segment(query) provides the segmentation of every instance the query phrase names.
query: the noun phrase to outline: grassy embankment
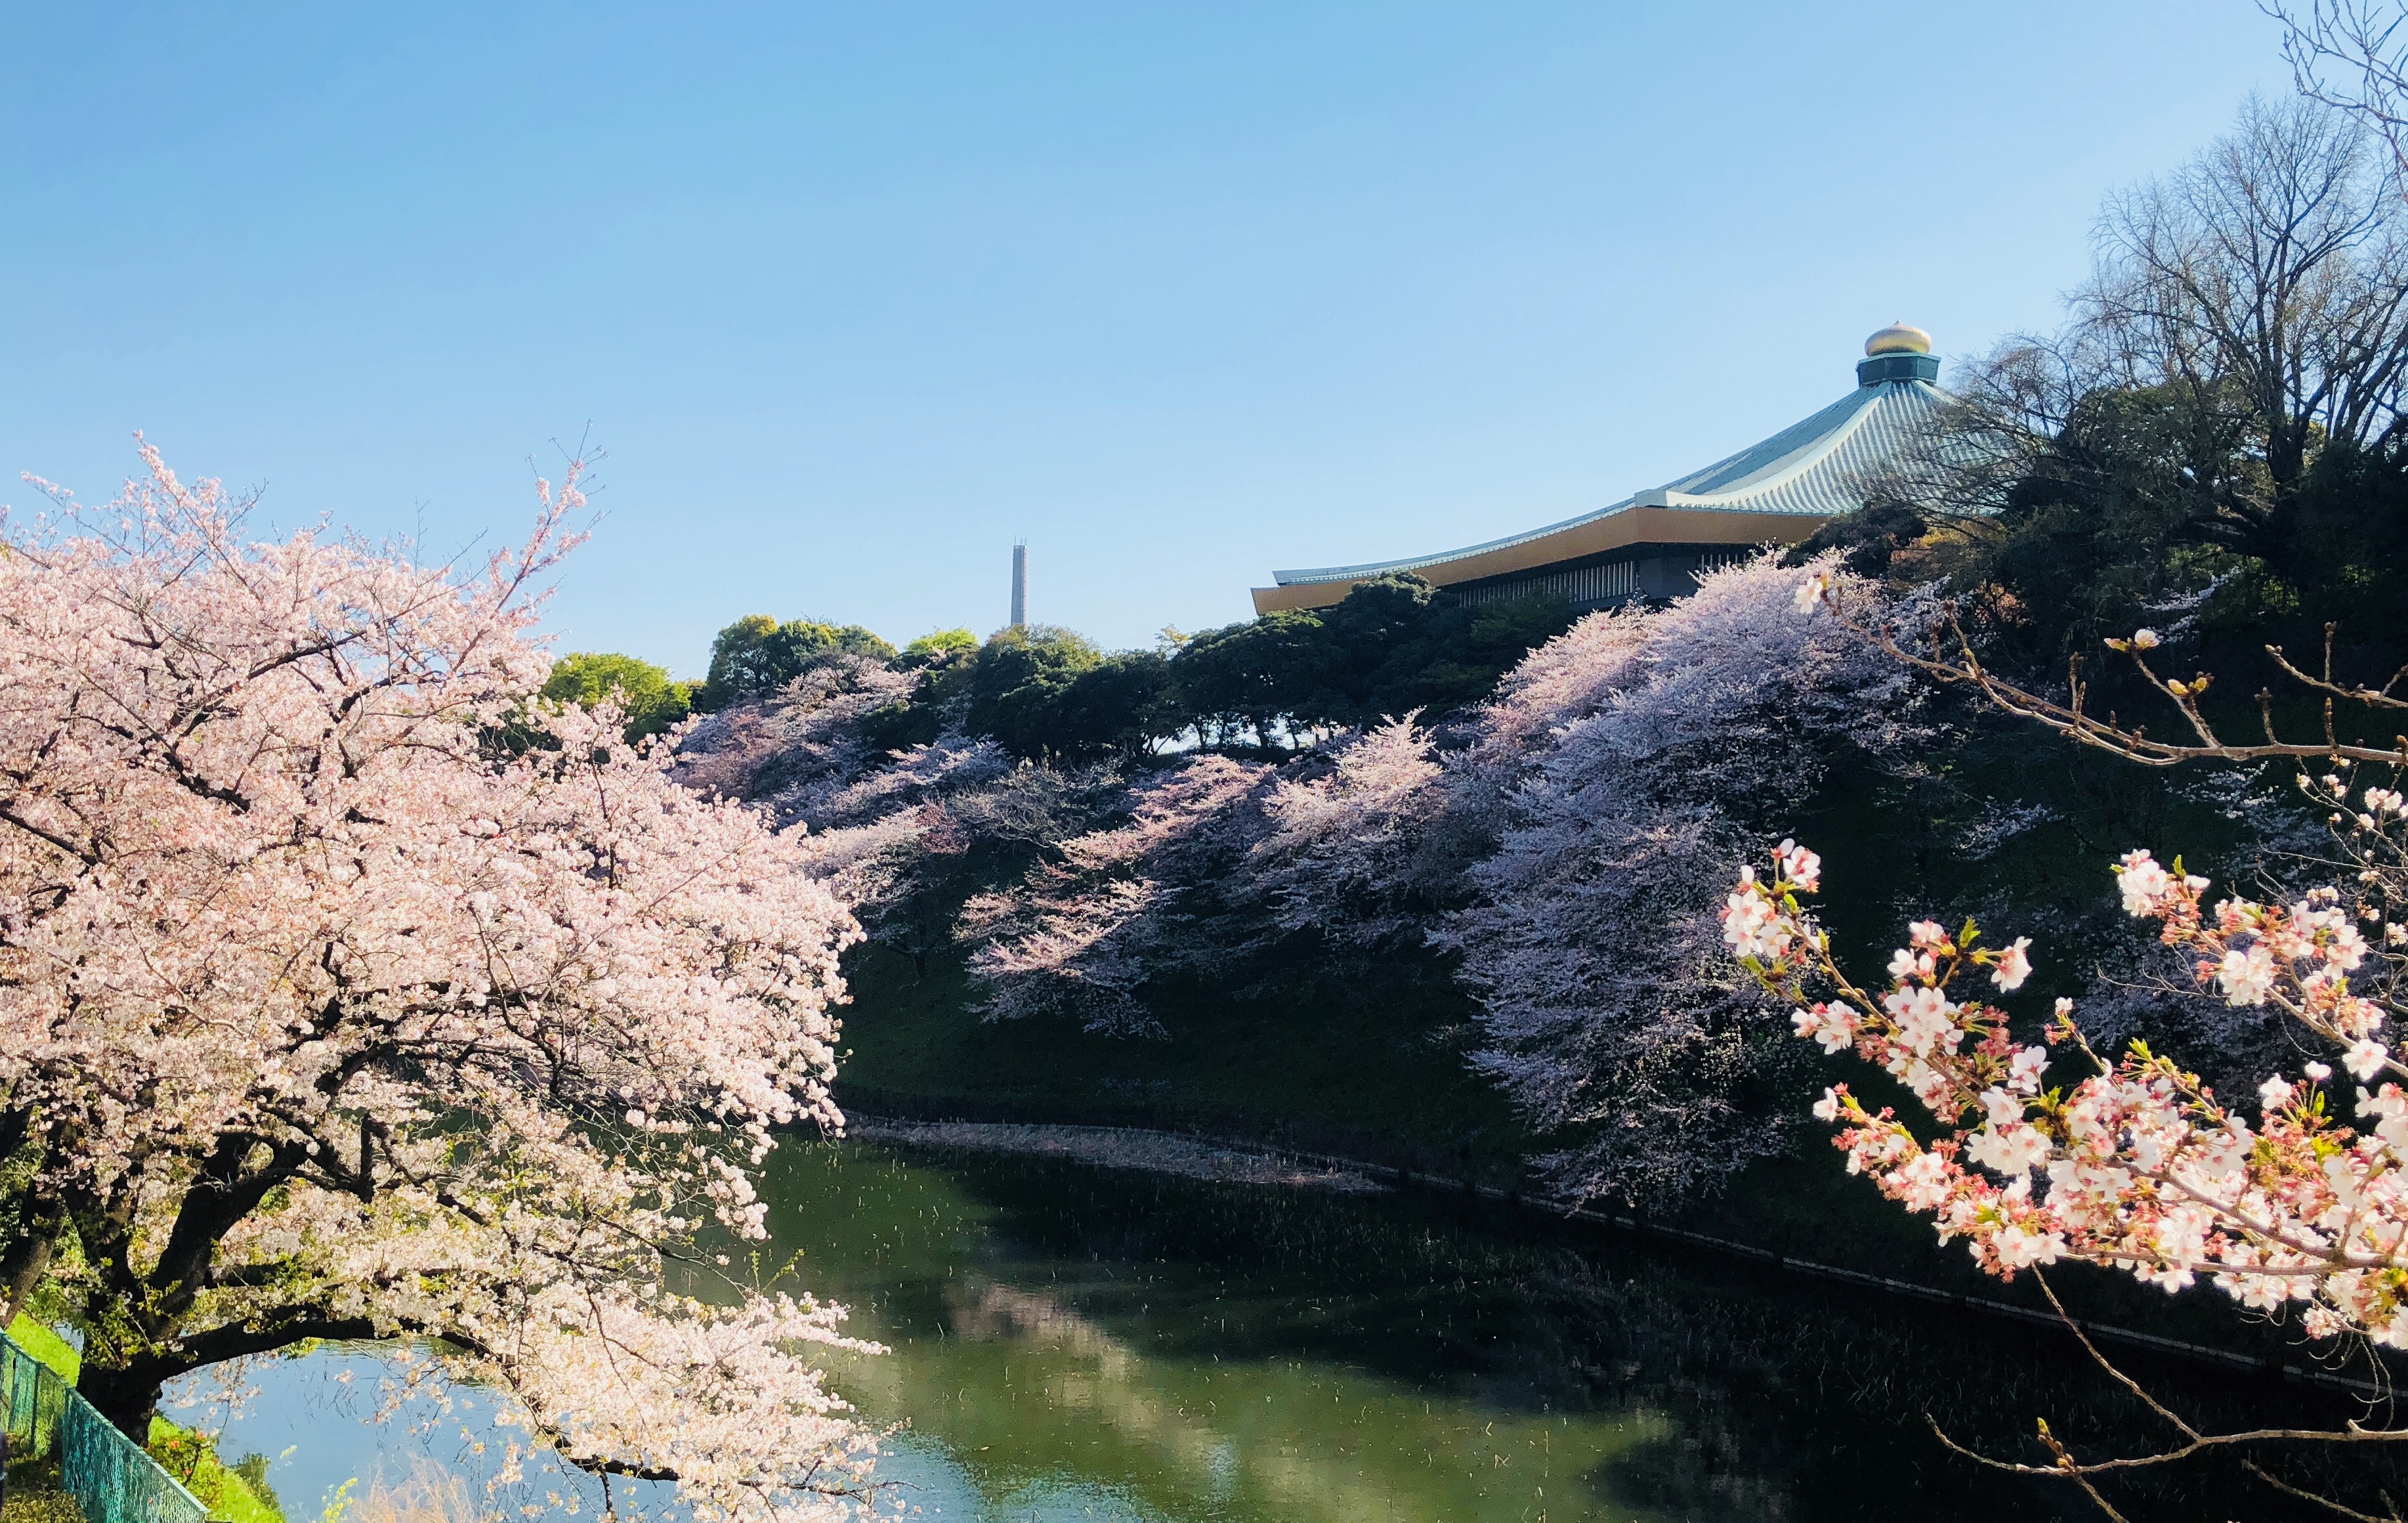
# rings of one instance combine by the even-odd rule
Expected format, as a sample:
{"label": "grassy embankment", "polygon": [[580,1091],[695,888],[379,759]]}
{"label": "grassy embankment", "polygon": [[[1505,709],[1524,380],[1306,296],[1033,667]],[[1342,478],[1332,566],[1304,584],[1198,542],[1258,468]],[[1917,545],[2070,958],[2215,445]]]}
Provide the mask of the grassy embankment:
{"label": "grassy embankment", "polygon": [[[159,1416],[153,1418],[148,1445],[153,1457],[192,1491],[220,1523],[285,1523],[284,1514],[265,1480],[265,1457],[251,1455],[231,1467],[219,1458],[213,1439]],[[55,1459],[11,1470],[6,1517],[0,1523],[80,1523],[80,1514],[72,1498],[59,1488]],[[72,1385],[79,1372],[80,1356],[75,1345],[50,1329],[22,1315],[7,1330],[13,1341]]]}

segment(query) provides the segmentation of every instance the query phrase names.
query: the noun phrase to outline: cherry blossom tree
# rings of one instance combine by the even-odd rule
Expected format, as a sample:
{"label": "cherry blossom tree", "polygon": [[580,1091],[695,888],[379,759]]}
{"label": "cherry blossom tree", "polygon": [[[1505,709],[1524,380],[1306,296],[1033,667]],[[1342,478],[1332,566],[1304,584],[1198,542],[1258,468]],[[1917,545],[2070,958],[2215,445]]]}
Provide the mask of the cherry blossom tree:
{"label": "cherry blossom tree", "polygon": [[1097,763],[1020,763],[995,740],[965,732],[960,703],[938,706],[948,721],[928,743],[890,748],[880,728],[905,702],[925,702],[917,672],[866,654],[824,654],[777,694],[709,715],[678,737],[674,779],[706,795],[753,803],[781,825],[808,826],[803,845],[811,870],[859,919],[869,939],[906,955],[924,973],[928,957],[953,945],[960,903],[998,868],[1015,877],[1036,855],[1084,833],[1125,798],[1117,770]]}
{"label": "cherry blossom tree", "polygon": [[524,546],[462,576],[322,535],[248,543],[242,508],[213,482],[183,484],[146,444],[147,476],[98,511],[57,492],[59,510],[0,544],[0,1147],[22,1187],[0,1254],[13,1307],[34,1285],[70,1308],[86,1339],[79,1387],[115,1424],[141,1438],[164,1380],[314,1338],[407,1340],[450,1375],[507,1389],[530,1437],[590,1471],[673,1481],[703,1515],[761,1521],[835,1514],[863,1492],[874,1446],[813,1368],[814,1351],[845,1344],[841,1310],[733,1272],[729,1258],[766,1232],[753,1182],[781,1126],[841,1124],[831,1101],[838,951],[859,932],[810,867],[807,838],[675,785],[663,750],[627,745],[614,704],[523,710],[550,660],[530,639],[532,584],[574,541],[562,525],[581,501],[573,468]]}
{"label": "cherry blossom tree", "polygon": [[992,1019],[1059,1012],[1074,1013],[1089,1029],[1150,1035],[1159,1028],[1138,996],[1141,986],[1166,970],[1209,956],[1214,938],[1197,932],[1213,884],[1235,875],[1261,822],[1258,797],[1274,771],[1268,766],[1210,754],[1133,789],[1126,820],[1066,841],[1016,885],[971,898],[961,911],[957,935],[970,947],[969,969],[992,990],[983,1009]]}
{"label": "cherry blossom tree", "polygon": [[1335,943],[1367,949],[1420,941],[1427,931],[1431,908],[1457,897],[1462,861],[1447,849],[1448,835],[1437,829],[1452,805],[1433,737],[1419,726],[1417,712],[1370,727],[1303,764],[1309,774],[1281,777],[1260,802],[1268,832],[1252,845],[1247,865],[1250,893],[1268,901],[1277,927],[1283,931],[1316,930]]}
{"label": "cherry blossom tree", "polygon": [[1721,960],[1715,915],[1728,865],[1753,832],[1805,808],[1840,754],[1902,754],[1924,740],[1913,679],[1836,620],[1801,625],[1794,603],[1799,573],[1768,557],[1705,576],[1694,596],[1665,608],[1594,614],[1525,659],[1492,703],[1434,734],[1410,715],[1355,732],[1275,767],[1214,755],[1188,758],[1133,784],[1117,818],[1055,844],[1020,881],[970,898],[957,926],[996,1017],[1071,1012],[1096,1030],[1150,1032],[1147,987],[1172,972],[1245,969],[1288,938],[1317,937],[1319,957],[1435,947],[1455,955],[1486,1043],[1474,1058],[1560,1145],[1541,1163],[1560,1189],[1659,1200],[1710,1187],[1750,1158],[1786,1147],[1779,1106],[1766,1087],[1788,1054],[1778,1009]]}
{"label": "cherry blossom tree", "polygon": [[[1729,865],[1751,837],[1805,809],[1842,753],[1898,754],[1919,741],[1913,679],[1835,620],[1800,621],[1794,600],[1799,574],[1769,556],[1701,576],[1697,593],[1665,608],[1595,614],[1525,662],[1486,713],[1455,782],[1466,810],[1496,812],[1496,847],[1467,872],[1475,902],[1447,921],[1440,939],[1462,955],[1462,979],[1479,997],[1487,1045],[1475,1058],[1561,1146],[1539,1161],[1556,1188],[1574,1195],[1661,1200],[1709,1188],[1748,1161],[1788,1145],[1777,1107],[1752,1099],[1784,1063],[1778,1010],[1719,956],[1717,912]],[[1814,574],[1857,588],[1827,555]]]}

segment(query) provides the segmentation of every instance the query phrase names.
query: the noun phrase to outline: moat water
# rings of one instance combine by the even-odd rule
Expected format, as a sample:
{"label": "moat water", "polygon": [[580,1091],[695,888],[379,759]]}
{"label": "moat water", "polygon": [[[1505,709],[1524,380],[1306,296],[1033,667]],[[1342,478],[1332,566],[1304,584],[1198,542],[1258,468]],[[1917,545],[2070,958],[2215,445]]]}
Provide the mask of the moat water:
{"label": "moat water", "polygon": [[[1364,1195],[1206,1183],[1015,1157],[915,1153],[850,1142],[782,1148],[770,1173],[775,1257],[797,1254],[804,1284],[852,1307],[854,1331],[890,1345],[887,1355],[834,1358],[830,1379],[872,1422],[892,1428],[889,1502],[944,1523],[1312,1523],[1899,1518],[2024,1519],[2097,1516],[2056,1484],[2003,1477],[1946,1455],[1923,1418],[2018,1458],[2035,1415],[2104,1440],[2124,1418],[2071,1342],[2050,1331],[1978,1325],[1908,1302],[1831,1292],[1445,1195]],[[441,1415],[372,1425],[378,1360],[331,1349],[250,1372],[255,1392],[225,1427],[224,1454],[265,1453],[291,1523],[316,1519],[343,1481],[431,1465],[490,1473],[495,1430],[472,1392]],[[538,1467],[508,1505],[598,1514],[595,1484]],[[2186,1516],[2198,1495],[2127,1499],[2131,1516]]]}

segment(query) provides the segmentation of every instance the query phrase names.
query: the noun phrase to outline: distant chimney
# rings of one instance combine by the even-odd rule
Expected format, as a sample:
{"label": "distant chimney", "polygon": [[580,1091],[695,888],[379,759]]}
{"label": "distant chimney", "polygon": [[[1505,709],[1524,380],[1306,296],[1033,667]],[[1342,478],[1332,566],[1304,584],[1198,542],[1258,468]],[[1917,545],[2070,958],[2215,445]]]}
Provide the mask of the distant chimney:
{"label": "distant chimney", "polygon": [[1012,552],[1012,558],[1010,625],[1016,628],[1026,625],[1027,555],[1025,540],[1015,541]]}

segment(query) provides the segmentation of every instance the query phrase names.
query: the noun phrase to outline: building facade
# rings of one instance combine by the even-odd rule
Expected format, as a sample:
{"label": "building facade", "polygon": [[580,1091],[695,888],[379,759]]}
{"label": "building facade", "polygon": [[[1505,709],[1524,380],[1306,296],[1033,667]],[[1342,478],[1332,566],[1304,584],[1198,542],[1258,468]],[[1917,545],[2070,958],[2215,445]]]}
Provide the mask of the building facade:
{"label": "building facade", "polygon": [[1540,596],[1563,599],[1583,611],[1639,599],[1662,600],[1689,591],[1696,572],[1747,556],[1762,544],[1796,544],[1829,519],[1851,511],[1928,459],[1933,425],[1944,402],[1928,333],[1896,324],[1870,338],[1853,393],[1770,438],[1679,480],[1578,517],[1513,536],[1439,554],[1354,566],[1277,571],[1274,585],[1252,590],[1257,614],[1339,603],[1357,582],[1408,571],[1470,603]]}

